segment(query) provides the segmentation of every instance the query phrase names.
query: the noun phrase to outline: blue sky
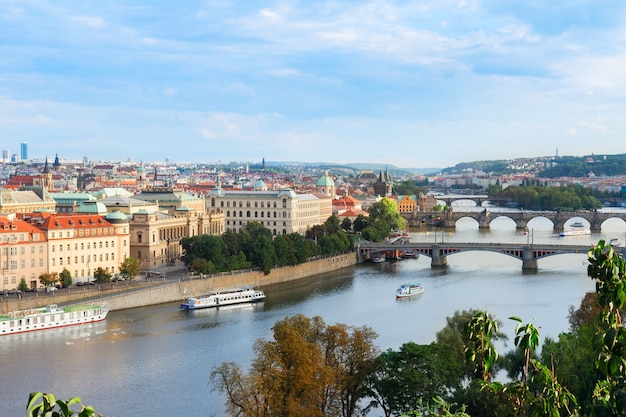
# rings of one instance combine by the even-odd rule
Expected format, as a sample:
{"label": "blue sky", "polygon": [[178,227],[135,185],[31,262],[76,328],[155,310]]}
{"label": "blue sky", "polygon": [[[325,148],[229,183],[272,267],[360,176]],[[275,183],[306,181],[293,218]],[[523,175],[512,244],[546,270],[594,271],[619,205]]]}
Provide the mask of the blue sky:
{"label": "blue sky", "polygon": [[612,154],[626,152],[626,1],[605,1],[411,0],[308,1],[216,0],[173,2],[164,0],[79,2],[63,0],[0,0],[0,147],[19,154],[19,142],[29,143],[29,157],[107,160],[221,162],[237,161],[376,162],[405,167],[444,167],[465,161],[554,155]]}

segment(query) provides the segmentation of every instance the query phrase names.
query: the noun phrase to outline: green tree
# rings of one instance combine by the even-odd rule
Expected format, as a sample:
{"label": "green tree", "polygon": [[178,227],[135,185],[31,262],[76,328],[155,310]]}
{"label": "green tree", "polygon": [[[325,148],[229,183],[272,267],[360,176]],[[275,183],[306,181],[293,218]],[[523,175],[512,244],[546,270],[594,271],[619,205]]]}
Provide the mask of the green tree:
{"label": "green tree", "polygon": [[349,217],[344,217],[342,221],[341,222],[341,229],[348,233],[352,230],[352,222]]}
{"label": "green tree", "polygon": [[262,234],[253,240],[250,250],[250,259],[253,265],[261,269],[266,275],[269,274],[275,263],[276,256],[274,247],[270,238],[263,234]]}
{"label": "green tree", "polygon": [[368,218],[361,214],[359,214],[355,219],[353,223],[354,233],[359,233],[363,231],[368,225]]}
{"label": "green tree", "polygon": [[101,267],[98,267],[94,272],[94,279],[96,283],[101,284],[110,282],[111,276],[111,274],[105,269]]}
{"label": "green tree", "polygon": [[72,284],[72,277],[70,271],[65,268],[64,268],[60,274],[59,276],[61,285],[63,288],[67,288],[71,286]]}
{"label": "green tree", "polygon": [[371,205],[369,212],[370,218],[374,221],[382,221],[388,224],[392,230],[404,230],[406,226],[406,221],[401,217],[396,203],[392,200],[386,197]]}
{"label": "green tree", "polygon": [[25,278],[21,278],[20,282],[18,285],[17,289],[20,291],[24,292],[28,290],[28,286],[26,282]]}
{"label": "green tree", "polygon": [[131,257],[127,257],[121,264],[119,269],[121,274],[126,277],[132,282],[135,277],[139,275],[141,268],[140,262],[135,258]]}
{"label": "green tree", "polygon": [[340,229],[340,222],[337,216],[335,215],[331,215],[324,223],[325,228],[327,234],[332,234],[337,233]]}
{"label": "green tree", "polygon": [[464,370],[464,363],[450,350],[446,346],[435,343],[428,345],[420,345],[410,342],[402,345],[399,351],[388,350],[378,357],[376,370],[371,374],[369,382],[372,401],[369,407],[379,407],[384,411],[386,416],[397,415],[415,410],[422,410],[431,404],[432,399],[445,396],[450,392],[460,387]]}
{"label": "green tree", "polygon": [[623,325],[620,312],[626,301],[626,261],[611,246],[601,240],[588,251],[588,276],[595,280],[598,301],[602,309],[600,315],[600,326],[597,334],[593,340],[593,346],[596,353],[595,365],[604,376],[604,379],[597,382],[593,397],[593,415],[599,416],[608,415],[626,416],[626,330]]}

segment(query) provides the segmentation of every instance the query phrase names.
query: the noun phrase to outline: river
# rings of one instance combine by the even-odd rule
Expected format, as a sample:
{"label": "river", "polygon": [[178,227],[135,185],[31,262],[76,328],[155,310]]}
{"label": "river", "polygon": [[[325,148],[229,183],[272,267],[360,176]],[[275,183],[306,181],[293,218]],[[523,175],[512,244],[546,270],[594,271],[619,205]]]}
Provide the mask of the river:
{"label": "river", "polygon": [[[512,314],[538,326],[543,337],[557,337],[560,332],[568,330],[567,313],[570,305],[577,307],[585,293],[594,289],[594,283],[586,274],[586,254],[560,255],[540,260],[538,272],[530,274],[522,272],[521,261],[504,255],[487,252],[467,252],[449,256],[447,269],[432,270],[429,258],[361,265],[335,273],[266,288],[266,301],[260,304],[191,312],[179,310],[177,303],[112,312],[104,322],[91,325],[0,337],[0,417],[24,416],[29,391],[50,391],[64,400],[76,395],[107,417],[121,417],[139,415],[166,416],[224,416],[223,397],[209,385],[209,375],[213,367],[227,361],[235,361],[246,370],[253,355],[253,343],[258,338],[270,338],[272,324],[288,316],[300,313],[309,316],[320,315],[328,324],[343,323],[353,326],[369,326],[379,334],[376,343],[381,350],[396,349],[404,342],[430,343],[454,311],[472,308],[485,309],[504,323],[502,329],[512,341],[515,323],[507,319]],[[558,238],[547,219],[532,220],[527,235],[515,230],[511,220],[501,218],[494,220],[490,231],[478,230],[477,223],[470,219],[460,219],[455,232],[418,232],[411,234],[414,241],[476,241],[533,243],[554,242],[596,243],[600,239],[626,235],[626,223],[618,219],[606,221],[601,233],[589,236]],[[412,299],[394,300],[395,289],[403,282],[420,282],[426,293]]]}

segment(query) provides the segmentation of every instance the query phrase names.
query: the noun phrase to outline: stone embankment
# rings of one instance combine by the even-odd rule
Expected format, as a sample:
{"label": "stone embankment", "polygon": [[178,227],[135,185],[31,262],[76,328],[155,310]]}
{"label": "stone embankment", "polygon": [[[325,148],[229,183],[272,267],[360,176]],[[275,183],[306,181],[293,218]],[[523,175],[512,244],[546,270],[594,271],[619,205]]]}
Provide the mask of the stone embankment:
{"label": "stone embankment", "polygon": [[21,299],[5,299],[0,304],[0,313],[17,310],[39,307],[46,304],[61,304],[81,302],[105,302],[110,310],[117,310],[140,307],[183,300],[190,296],[199,295],[214,289],[250,286],[261,288],[265,286],[297,280],[324,273],[331,272],[357,264],[358,260],[355,253],[341,255],[313,260],[301,265],[275,268],[267,275],[260,271],[235,272],[210,275],[188,277],[177,280],[167,280],[160,282],[144,283],[128,286],[120,284],[114,289],[95,290],[86,292],[76,291],[70,294],[57,294],[53,296],[33,297],[25,297]]}

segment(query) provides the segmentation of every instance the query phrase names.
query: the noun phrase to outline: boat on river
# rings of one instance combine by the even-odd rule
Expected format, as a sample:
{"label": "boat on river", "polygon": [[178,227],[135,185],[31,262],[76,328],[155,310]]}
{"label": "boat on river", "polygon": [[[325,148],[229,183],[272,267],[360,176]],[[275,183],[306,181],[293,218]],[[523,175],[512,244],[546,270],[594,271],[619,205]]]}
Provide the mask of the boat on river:
{"label": "boat on river", "polygon": [[48,329],[69,326],[92,323],[101,321],[105,319],[110,310],[103,304],[77,305],[73,306],[61,307],[55,304],[51,304],[45,307],[14,311],[8,313],[0,316],[0,336]]}
{"label": "boat on river", "polygon": [[403,298],[412,297],[424,293],[423,287],[419,284],[403,284],[396,290],[396,299]]}
{"label": "boat on river", "polygon": [[613,237],[615,238],[611,238],[609,242],[609,245],[613,247],[618,247],[622,246],[622,244],[618,237]]}
{"label": "boat on river", "polygon": [[591,234],[591,233],[590,229],[589,229],[580,222],[575,222],[571,224],[569,229],[563,231],[558,235],[562,237],[569,236],[587,235]]}
{"label": "boat on river", "polygon": [[198,297],[189,297],[186,302],[180,304],[181,308],[189,310],[216,307],[228,305],[259,302],[265,299],[265,294],[260,290],[255,290],[251,287],[243,287],[216,291],[211,291]]}

